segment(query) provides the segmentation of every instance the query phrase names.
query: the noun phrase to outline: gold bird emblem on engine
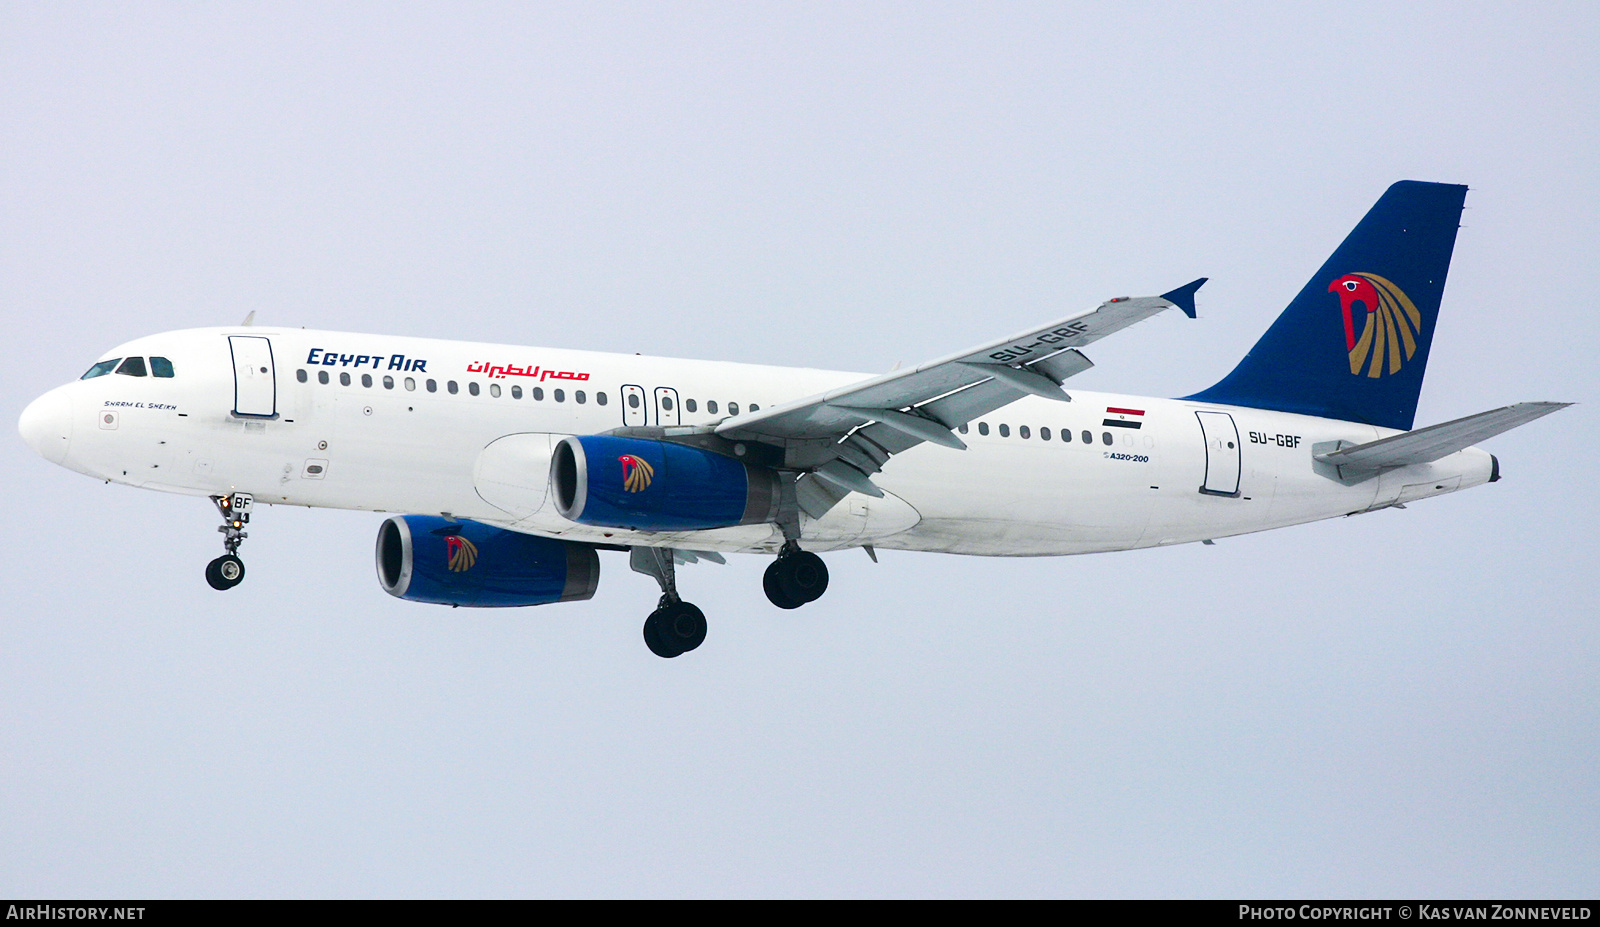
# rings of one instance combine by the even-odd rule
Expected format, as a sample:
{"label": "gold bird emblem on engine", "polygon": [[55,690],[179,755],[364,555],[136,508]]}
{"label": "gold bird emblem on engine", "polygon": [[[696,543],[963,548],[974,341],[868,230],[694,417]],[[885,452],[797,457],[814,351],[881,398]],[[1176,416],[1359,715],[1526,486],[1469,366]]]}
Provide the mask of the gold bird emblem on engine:
{"label": "gold bird emblem on engine", "polygon": [[640,492],[649,487],[653,479],[653,469],[647,461],[632,455],[622,455],[618,459],[622,466],[622,470],[624,489],[631,493]]}
{"label": "gold bird emblem on engine", "polygon": [[470,541],[459,535],[451,535],[446,538],[449,571],[464,572],[468,570],[475,564],[478,554],[476,546]]}

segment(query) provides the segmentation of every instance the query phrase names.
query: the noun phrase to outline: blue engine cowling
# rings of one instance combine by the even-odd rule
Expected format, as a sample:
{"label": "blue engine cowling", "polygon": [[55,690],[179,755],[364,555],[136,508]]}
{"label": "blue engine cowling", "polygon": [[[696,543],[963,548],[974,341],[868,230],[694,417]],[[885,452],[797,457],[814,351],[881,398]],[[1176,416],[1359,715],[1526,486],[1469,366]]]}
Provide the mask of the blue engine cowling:
{"label": "blue engine cowling", "polygon": [[380,526],[376,546],[377,571],[382,587],[392,595],[407,600],[459,606],[488,607],[527,606],[588,599],[596,592],[599,576],[599,560],[593,547],[510,531],[471,521],[446,519],[434,516],[407,515],[390,517]]}
{"label": "blue engine cowling", "polygon": [[778,477],[773,471],[701,448],[649,439],[597,435],[566,438],[557,445],[551,463],[551,477],[558,511],[565,518],[586,525],[647,530],[696,530],[772,522],[780,496]]}

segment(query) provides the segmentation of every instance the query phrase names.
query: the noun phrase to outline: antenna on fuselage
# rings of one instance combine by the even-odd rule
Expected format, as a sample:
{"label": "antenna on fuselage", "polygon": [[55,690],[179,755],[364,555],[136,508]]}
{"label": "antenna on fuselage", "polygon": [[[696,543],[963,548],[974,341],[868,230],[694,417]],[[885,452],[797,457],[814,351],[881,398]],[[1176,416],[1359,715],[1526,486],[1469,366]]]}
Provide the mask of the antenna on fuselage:
{"label": "antenna on fuselage", "polygon": [[249,327],[253,325],[253,320],[255,316],[255,310],[251,310],[240,324],[242,327]]}

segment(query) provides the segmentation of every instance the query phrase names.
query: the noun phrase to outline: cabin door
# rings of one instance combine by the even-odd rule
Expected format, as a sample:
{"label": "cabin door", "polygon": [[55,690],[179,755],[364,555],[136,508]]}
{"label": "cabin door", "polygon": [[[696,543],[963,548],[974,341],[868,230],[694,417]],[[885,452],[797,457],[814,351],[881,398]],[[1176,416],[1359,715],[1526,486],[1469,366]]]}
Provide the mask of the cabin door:
{"label": "cabin door", "polygon": [[275,367],[270,340],[263,336],[229,336],[235,376],[234,414],[241,417],[276,418],[276,407]]}
{"label": "cabin door", "polygon": [[1237,428],[1231,414],[1220,412],[1196,411],[1204,439],[1206,466],[1204,480],[1199,491],[1206,494],[1236,496],[1240,494],[1241,450]]}

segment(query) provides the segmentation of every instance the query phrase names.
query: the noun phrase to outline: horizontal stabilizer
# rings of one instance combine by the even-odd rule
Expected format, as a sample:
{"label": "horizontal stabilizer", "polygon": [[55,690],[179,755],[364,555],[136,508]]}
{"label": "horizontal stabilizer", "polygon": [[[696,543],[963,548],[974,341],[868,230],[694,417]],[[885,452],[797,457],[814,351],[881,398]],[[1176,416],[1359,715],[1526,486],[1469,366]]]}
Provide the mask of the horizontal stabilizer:
{"label": "horizontal stabilizer", "polygon": [[1557,402],[1528,402],[1520,403],[1315,456],[1317,460],[1347,470],[1371,471],[1431,462],[1472,446],[1479,442],[1537,419],[1572,404]]}

